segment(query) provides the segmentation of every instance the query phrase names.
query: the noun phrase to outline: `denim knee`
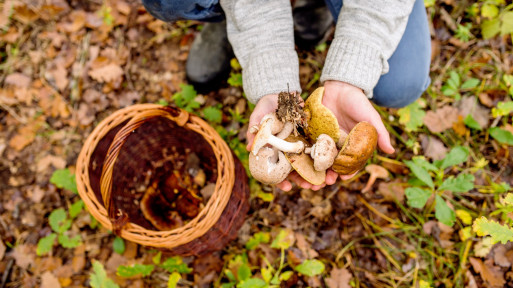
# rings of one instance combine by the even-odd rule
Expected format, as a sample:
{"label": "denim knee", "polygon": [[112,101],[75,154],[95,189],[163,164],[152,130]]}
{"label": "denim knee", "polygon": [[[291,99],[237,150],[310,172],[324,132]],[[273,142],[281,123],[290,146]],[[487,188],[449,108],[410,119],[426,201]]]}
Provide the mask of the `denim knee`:
{"label": "denim knee", "polygon": [[428,73],[424,73],[427,69],[424,71],[420,71],[409,73],[401,73],[401,75],[388,75],[391,77],[382,77],[373,91],[373,97],[371,100],[378,105],[383,107],[396,108],[405,107],[419,98],[430,84],[430,79]]}
{"label": "denim knee", "polygon": [[179,20],[198,20],[208,22],[216,22],[224,19],[224,14],[218,0],[142,0],[142,2],[148,12],[154,17],[166,22],[173,22]]}

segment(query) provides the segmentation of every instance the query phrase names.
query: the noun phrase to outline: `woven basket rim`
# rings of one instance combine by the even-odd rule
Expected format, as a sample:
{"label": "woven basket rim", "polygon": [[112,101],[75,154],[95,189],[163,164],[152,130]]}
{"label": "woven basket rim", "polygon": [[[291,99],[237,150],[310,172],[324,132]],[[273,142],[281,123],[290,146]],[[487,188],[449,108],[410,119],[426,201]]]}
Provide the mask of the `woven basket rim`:
{"label": "woven basket rim", "polygon": [[[225,208],[231,195],[235,180],[234,161],[231,151],[228,146],[215,130],[203,120],[197,116],[191,114],[183,127],[201,135],[213,149],[217,162],[217,178],[215,191],[198,216],[193,219],[185,225],[175,229],[166,231],[154,231],[133,223],[129,223],[119,232],[122,238],[147,246],[158,248],[173,248],[187,243],[205,234],[218,220]],[[91,157],[101,139],[113,128],[143,111],[154,109],[161,109],[163,105],[153,104],[137,104],[118,110],[99,123],[85,141],[77,161],[76,178],[78,191],[90,213],[107,229],[112,230],[112,225],[109,219],[108,213],[104,206],[98,201],[90,184],[89,171],[89,165]]]}

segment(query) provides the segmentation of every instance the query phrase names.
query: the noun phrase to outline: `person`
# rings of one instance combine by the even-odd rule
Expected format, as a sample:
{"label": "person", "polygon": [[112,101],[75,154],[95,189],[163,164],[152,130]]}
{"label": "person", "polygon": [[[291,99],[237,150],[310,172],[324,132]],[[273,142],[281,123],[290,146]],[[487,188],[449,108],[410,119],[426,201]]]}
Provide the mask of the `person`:
{"label": "person", "polygon": [[[225,55],[230,55],[231,49],[224,44],[227,37],[242,68],[243,88],[248,100],[256,105],[250,117],[249,126],[257,125],[262,117],[277,108],[277,94],[289,86],[291,91],[301,92],[299,80],[299,63],[294,40],[311,44],[321,40],[327,30],[326,18],[336,23],[334,37],[330,45],[320,79],[325,91],[322,103],[336,115],[341,128],[347,132],[359,121],[369,121],[378,131],[378,146],[384,153],[394,153],[389,134],[371,101],[380,106],[396,108],[405,106],[419,98],[430,84],[429,71],[431,52],[430,34],[423,0],[327,0],[323,1],[307,0],[199,0],[182,1],[161,0],[143,0],[143,4],[152,15],[165,21],[174,21],[180,19],[191,19],[212,22],[226,20],[215,24],[206,25],[192,45],[186,67],[187,74],[191,82],[200,85],[213,81],[226,69]],[[283,190],[290,190],[293,182],[304,188],[316,190],[334,183],[338,177],[347,179],[354,175],[338,175],[329,169],[324,185],[313,186],[294,173],[289,174],[288,180],[276,185]],[[248,150],[255,135],[247,133]],[[210,63],[206,67],[199,63]]]}

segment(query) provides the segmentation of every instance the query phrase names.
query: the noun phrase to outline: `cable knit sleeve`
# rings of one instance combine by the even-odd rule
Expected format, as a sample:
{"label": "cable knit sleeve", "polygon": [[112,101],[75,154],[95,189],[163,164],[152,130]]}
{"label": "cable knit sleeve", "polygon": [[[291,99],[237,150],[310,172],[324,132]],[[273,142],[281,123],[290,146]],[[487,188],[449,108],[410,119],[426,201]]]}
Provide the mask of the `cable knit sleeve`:
{"label": "cable knit sleeve", "polygon": [[405,30],[409,16],[413,8],[414,0],[404,0],[400,1],[384,0],[377,1],[363,0],[344,0],[336,25],[335,36],[330,46],[321,77],[321,82],[328,80],[336,80],[346,82],[362,89],[368,97],[372,99],[372,92],[381,75],[388,72],[388,60],[395,50]]}
{"label": "cable knit sleeve", "polygon": [[294,44],[293,24],[290,0],[220,0],[221,5],[226,15],[228,38],[233,47],[234,52],[242,67],[243,85],[246,96],[250,102],[255,103],[263,96],[286,90],[288,83],[290,91],[301,91],[299,80],[299,63]]}

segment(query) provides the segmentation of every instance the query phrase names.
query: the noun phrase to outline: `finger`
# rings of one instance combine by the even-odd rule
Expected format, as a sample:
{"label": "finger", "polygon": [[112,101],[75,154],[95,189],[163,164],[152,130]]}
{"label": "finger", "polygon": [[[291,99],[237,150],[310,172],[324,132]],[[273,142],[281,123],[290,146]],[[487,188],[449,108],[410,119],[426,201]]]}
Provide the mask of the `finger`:
{"label": "finger", "polygon": [[330,168],[327,172],[326,177],[326,184],[329,185],[333,185],[336,181],[338,177],[338,174],[332,170]]}
{"label": "finger", "polygon": [[251,151],[251,149],[255,135],[255,134],[249,132],[249,128],[248,131],[246,134],[247,141],[248,145],[247,143],[246,149],[247,151]]}
{"label": "finger", "polygon": [[388,154],[391,154],[395,152],[395,150],[391,144],[390,139],[390,135],[386,128],[385,127],[378,113],[373,117],[371,125],[372,124],[376,129],[378,134],[378,147],[384,152]]}
{"label": "finger", "polygon": [[285,180],[280,183],[276,184],[277,187],[282,190],[286,192],[291,190],[292,186],[292,185],[289,181]]}
{"label": "finger", "polygon": [[316,191],[320,190],[320,189],[325,187],[326,185],[327,184],[323,184],[321,185],[312,185],[311,190]]}
{"label": "finger", "polygon": [[290,181],[294,182],[299,186],[304,189],[310,189],[312,186],[312,184],[305,180],[295,172],[294,172],[290,174],[289,175],[288,177]]}
{"label": "finger", "polygon": [[340,179],[344,181],[348,180],[355,176],[357,173],[356,171],[355,173],[348,175],[340,175]]}

